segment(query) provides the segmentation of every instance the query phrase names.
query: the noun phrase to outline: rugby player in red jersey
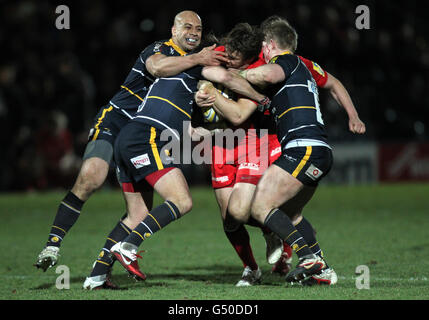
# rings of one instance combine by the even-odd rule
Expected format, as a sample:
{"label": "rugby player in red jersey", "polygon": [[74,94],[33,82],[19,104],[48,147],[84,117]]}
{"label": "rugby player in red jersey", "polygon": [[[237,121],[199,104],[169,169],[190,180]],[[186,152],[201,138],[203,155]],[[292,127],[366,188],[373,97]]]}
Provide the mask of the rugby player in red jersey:
{"label": "rugby player in red jersey", "polygon": [[[257,126],[254,122],[258,120],[257,115],[251,116],[252,111],[248,114],[240,115],[240,117],[230,119],[228,126],[236,131],[242,129],[242,134],[232,146],[225,146],[223,139],[216,139],[212,149],[212,162],[211,166],[212,176],[212,183],[224,222],[224,228],[226,235],[242,261],[244,268],[242,279],[238,282],[236,286],[248,286],[260,280],[261,272],[254,258],[248,234],[242,223],[235,223],[229,226],[225,223],[225,216],[232,216],[226,212],[234,209],[234,214],[241,215],[246,214],[250,207],[250,201],[241,202],[240,198],[247,199],[248,193],[253,194],[256,185],[261,175],[259,160],[261,153]],[[226,67],[243,69],[256,67],[266,62],[258,58],[261,48],[263,36],[259,29],[253,28],[248,23],[242,23],[236,25],[220,43],[224,44],[216,49],[227,52],[229,60]],[[233,101],[245,113],[256,105],[253,101],[243,97],[234,96],[234,100],[227,99],[233,97],[228,90],[220,89],[223,95],[228,96],[225,101]],[[268,229],[262,228],[266,237],[269,251],[272,246],[271,233]],[[277,246],[280,250],[274,263],[279,259],[282,252],[280,239],[276,238]],[[247,223],[257,226],[264,227],[254,220]],[[251,118],[237,126],[242,117]],[[268,139],[266,139],[264,147],[268,150]],[[242,48],[250,48],[247,52]],[[225,128],[225,122],[220,125]],[[262,156],[266,156],[267,152],[261,154]],[[254,43],[250,47],[247,43]]]}
{"label": "rugby player in red jersey", "polygon": [[[255,191],[256,185],[266,168],[259,163],[253,163],[236,161],[232,164],[212,164],[213,185],[221,208],[226,221],[225,226],[225,232],[243,262],[245,268],[242,278],[236,285],[241,286],[248,286],[260,280],[260,272],[254,259],[250,245],[249,236],[241,223],[249,222],[251,202]],[[343,106],[349,117],[349,129],[355,133],[365,133],[365,126],[359,117],[347,91],[339,80],[326,72],[315,63],[303,57],[299,57],[310,71],[318,86],[329,89],[339,104]],[[287,274],[290,269],[291,255],[291,248],[285,243],[282,251],[281,240],[273,236],[267,228],[262,228],[267,241],[267,260],[275,265],[272,270],[281,274]],[[217,94],[217,104],[224,104],[222,109],[214,108],[234,124],[238,124],[256,109],[256,104],[251,104],[246,108],[239,99],[235,109],[231,100],[227,101]],[[272,164],[281,154],[281,147],[273,130],[269,130],[268,139],[268,164]],[[320,274],[312,277],[315,283],[335,284],[337,280],[335,272],[332,268],[327,268]],[[254,121],[252,126],[247,120],[246,128],[264,128],[269,121]],[[287,20],[274,16],[265,20],[262,24],[262,29],[274,21],[282,21],[288,24]],[[317,242],[314,241],[308,244],[315,254],[322,254]],[[258,61],[247,68],[256,67],[265,63],[261,51]],[[201,105],[207,96],[200,92],[196,97]],[[246,142],[250,141],[249,135],[255,135],[255,131],[247,130]],[[255,145],[260,146],[264,144],[264,140],[258,137]],[[268,117],[258,114],[259,119]],[[265,148],[257,148],[257,152]],[[298,225],[303,220],[297,220]],[[302,224],[309,224],[305,220]],[[213,152],[219,147],[215,146]],[[230,221],[240,222],[234,224]],[[231,216],[235,219],[227,219]],[[258,225],[253,221],[252,225]],[[234,150],[236,156],[238,151]]]}

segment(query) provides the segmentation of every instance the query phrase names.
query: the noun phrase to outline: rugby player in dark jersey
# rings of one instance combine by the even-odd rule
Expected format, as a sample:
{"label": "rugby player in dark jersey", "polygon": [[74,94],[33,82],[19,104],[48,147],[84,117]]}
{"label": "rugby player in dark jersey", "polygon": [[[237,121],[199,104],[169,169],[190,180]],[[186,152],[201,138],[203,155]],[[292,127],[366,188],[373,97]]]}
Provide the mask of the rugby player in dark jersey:
{"label": "rugby player in dark jersey", "polygon": [[265,40],[263,44],[264,57],[269,63],[263,66],[242,73],[243,77],[253,84],[260,86],[270,85],[269,89],[272,100],[270,112],[275,117],[277,136],[281,145],[282,155],[266,171],[257,186],[251,208],[251,215],[273,231],[290,246],[299,257],[297,267],[286,276],[286,282],[300,282],[309,279],[312,275],[320,273],[328,266],[322,257],[314,254],[308,245],[307,241],[314,236],[311,225],[303,231],[311,233],[306,236],[300,233],[295,226],[302,220],[301,212],[306,203],[311,199],[319,182],[331,169],[333,160],[331,149],[328,143],[323,121],[319,106],[317,85],[306,66],[299,57],[292,53],[296,48],[297,35],[295,31],[289,26],[280,22],[274,22],[265,29]]}
{"label": "rugby player in dark jersey", "polygon": [[[114,142],[121,128],[131,119],[147,93],[149,87],[158,76],[170,76],[197,65],[217,65],[226,61],[225,54],[211,50],[214,48],[205,48],[196,54],[186,55],[200,44],[202,29],[201,18],[193,11],[183,11],[176,15],[172,29],[172,39],[165,41],[159,41],[152,44],[142,51],[120,89],[109,102],[107,106],[102,107],[94,120],[94,124],[90,131],[88,143],[84,154],[81,168],[75,183],[60,204],[51,229],[46,246],[38,256],[35,266],[45,271],[57,263],[61,243],[67,233],[77,220],[84,204],[95,190],[101,187],[107,176],[112,159]],[[128,217],[119,222],[110,235],[96,263],[95,268],[106,269],[111,262],[104,252],[108,252],[112,245],[127,235],[137,222],[132,222]],[[95,288],[99,284],[106,284],[106,272],[102,273],[99,269],[93,279],[95,281],[86,287]],[[152,192],[148,191],[144,195],[149,209],[152,202]]]}

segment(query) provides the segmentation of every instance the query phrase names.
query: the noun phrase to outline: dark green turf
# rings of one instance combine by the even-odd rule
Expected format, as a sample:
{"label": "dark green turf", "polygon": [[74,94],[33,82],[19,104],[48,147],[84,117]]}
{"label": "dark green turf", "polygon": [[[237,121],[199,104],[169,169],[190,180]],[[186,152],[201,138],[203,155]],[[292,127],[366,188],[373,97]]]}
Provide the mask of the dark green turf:
{"label": "dark green turf", "polygon": [[[242,265],[223,233],[217,206],[211,188],[193,188],[194,208],[187,216],[165,228],[143,244],[141,248],[146,250],[140,263],[141,267],[148,276],[147,281],[138,283],[130,279],[119,264],[115,265],[113,278],[125,290],[88,292],[81,289],[84,279],[88,275],[108,233],[124,212],[123,199],[119,191],[101,191],[94,195],[83,208],[80,219],[64,240],[59,265],[67,265],[70,269],[71,290],[58,290],[55,286],[56,277],[55,267],[44,273],[32,266],[45,243],[59,202],[65,193],[0,194],[1,223],[0,228],[0,300],[19,299],[215,299],[429,299],[429,184],[413,185],[359,186],[321,186],[313,199],[306,208],[304,213],[317,230],[317,236],[328,262],[339,274],[339,283],[333,287],[312,287],[286,286],[282,278],[270,274],[271,267],[265,262],[265,243],[259,230],[248,226],[255,256],[263,272],[262,285],[246,288],[234,288],[242,272]],[[358,265],[368,265],[370,272],[370,290],[357,290],[355,270]]]}

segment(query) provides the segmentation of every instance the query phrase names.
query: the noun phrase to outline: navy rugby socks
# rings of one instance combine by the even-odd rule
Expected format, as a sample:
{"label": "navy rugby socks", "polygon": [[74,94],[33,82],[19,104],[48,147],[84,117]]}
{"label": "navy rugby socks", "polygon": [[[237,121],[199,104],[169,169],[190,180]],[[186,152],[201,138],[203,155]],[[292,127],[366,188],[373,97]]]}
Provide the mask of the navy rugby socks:
{"label": "navy rugby socks", "polygon": [[275,233],[289,245],[298,256],[300,258],[309,255],[313,254],[312,250],[308,247],[307,243],[304,238],[301,234],[293,225],[289,217],[285,213],[278,209],[273,209],[267,216],[263,224],[270,229]]}
{"label": "navy rugby socks", "polygon": [[161,229],[166,226],[173,221],[179,219],[181,215],[178,209],[174,203],[170,201],[165,201],[165,202],[152,210],[148,215],[123,241],[124,242],[131,243],[138,246],[145,240]]}
{"label": "navy rugby socks", "polygon": [[302,218],[302,219],[295,227],[304,238],[312,252],[320,257],[322,257],[322,252],[316,239],[314,230],[311,224],[303,217]]}
{"label": "navy rugby socks", "polygon": [[130,234],[132,230],[121,221],[127,216],[125,215],[117,224],[108,236],[104,245],[101,251],[90,275],[92,277],[107,274],[112,266],[114,261],[110,252],[111,247],[118,242],[122,241],[125,238]]}
{"label": "navy rugby socks", "polygon": [[79,217],[84,201],[81,200],[75,195],[70,191],[69,191],[60,204],[51,229],[48,240],[46,246],[53,246],[60,247],[62,241],[64,237],[69,230],[75,223]]}

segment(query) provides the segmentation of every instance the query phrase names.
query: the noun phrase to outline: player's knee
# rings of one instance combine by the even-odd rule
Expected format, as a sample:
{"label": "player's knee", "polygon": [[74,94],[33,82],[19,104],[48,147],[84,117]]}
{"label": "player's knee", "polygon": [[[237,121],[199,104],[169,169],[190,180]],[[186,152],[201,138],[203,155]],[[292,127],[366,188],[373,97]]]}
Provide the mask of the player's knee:
{"label": "player's knee", "polygon": [[296,213],[291,216],[290,217],[292,224],[295,226],[301,222],[303,217],[302,218],[301,212],[297,212],[299,213]]}
{"label": "player's knee", "polygon": [[262,205],[258,202],[256,202],[254,201],[251,206],[250,212],[253,218],[262,223],[264,223],[265,218],[268,213],[268,210]]}
{"label": "player's knee", "polygon": [[121,221],[131,229],[133,229],[138,226],[139,223],[147,216],[147,212],[144,214],[138,215],[140,214],[136,214],[133,212],[134,213],[129,213],[126,218]]}
{"label": "player's knee", "polygon": [[83,194],[89,195],[101,187],[105,180],[107,175],[108,169],[108,163],[100,163],[101,161],[104,162],[104,160],[98,160],[86,161],[82,167],[79,174],[78,178],[74,187],[79,192]]}
{"label": "player's knee", "polygon": [[249,210],[248,206],[243,205],[241,202],[237,201],[236,202],[230,203],[228,206],[228,213],[237,221],[243,223],[247,222],[249,214]]}
{"label": "player's knee", "polygon": [[187,213],[191,211],[193,206],[193,202],[191,196],[189,195],[187,195],[173,200],[171,200],[177,207],[179,211],[182,216]]}

